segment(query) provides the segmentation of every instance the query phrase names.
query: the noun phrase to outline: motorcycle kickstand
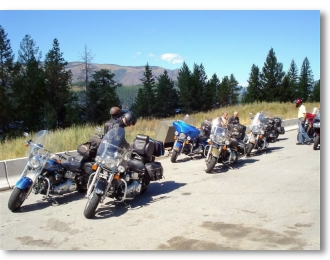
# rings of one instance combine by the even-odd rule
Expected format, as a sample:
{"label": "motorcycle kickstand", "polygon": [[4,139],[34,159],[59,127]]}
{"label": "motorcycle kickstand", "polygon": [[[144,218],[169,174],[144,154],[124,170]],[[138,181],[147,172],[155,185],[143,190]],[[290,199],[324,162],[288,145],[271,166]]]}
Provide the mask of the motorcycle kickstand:
{"label": "motorcycle kickstand", "polygon": [[52,203],[52,206],[56,206],[60,205],[56,200],[54,196],[47,196],[49,197],[45,196],[44,195],[43,200],[46,200]]}

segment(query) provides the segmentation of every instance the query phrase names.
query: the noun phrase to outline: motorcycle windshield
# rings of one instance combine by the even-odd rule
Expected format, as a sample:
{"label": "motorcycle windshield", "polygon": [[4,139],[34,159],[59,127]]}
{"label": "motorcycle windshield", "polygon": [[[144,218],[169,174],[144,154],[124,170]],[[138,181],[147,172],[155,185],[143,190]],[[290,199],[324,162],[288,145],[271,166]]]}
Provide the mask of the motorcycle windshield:
{"label": "motorcycle windshield", "polygon": [[251,128],[253,132],[257,132],[262,130],[263,128],[264,123],[263,123],[265,118],[264,114],[259,112],[253,117],[251,124]]}
{"label": "motorcycle windshield", "polygon": [[319,120],[320,122],[320,110],[319,110],[315,117],[315,120]]}
{"label": "motorcycle windshield", "polygon": [[37,153],[42,154],[40,155],[47,153],[51,154],[52,153],[58,152],[59,144],[51,131],[47,130],[41,130],[35,134],[32,138],[28,138],[28,139],[33,141],[29,143],[25,153],[25,157],[31,157]]}
{"label": "motorcycle windshield", "polygon": [[125,137],[125,133],[124,128],[119,127],[115,127],[108,131],[106,135],[103,138],[101,142],[97,151],[97,155],[95,159],[96,161],[101,163],[104,167],[111,169],[115,168],[113,167],[118,167],[120,163],[124,158],[127,152],[128,151],[122,147],[126,144]]}
{"label": "motorcycle windshield", "polygon": [[219,144],[223,143],[225,139],[226,131],[225,129],[219,126],[213,126],[211,130],[211,134],[210,137],[212,141],[218,144]]}

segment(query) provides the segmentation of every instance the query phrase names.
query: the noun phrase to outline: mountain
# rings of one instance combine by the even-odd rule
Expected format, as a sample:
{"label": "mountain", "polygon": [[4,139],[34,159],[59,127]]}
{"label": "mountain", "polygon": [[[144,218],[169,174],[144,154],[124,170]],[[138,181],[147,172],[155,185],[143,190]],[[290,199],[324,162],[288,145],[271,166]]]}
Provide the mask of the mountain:
{"label": "mountain", "polygon": [[[143,79],[143,74],[145,70],[145,66],[123,66],[112,64],[102,64],[92,63],[91,66],[94,70],[106,69],[111,70],[111,72],[115,74],[114,79],[117,83],[121,83],[124,86],[139,85],[142,83],[140,79]],[[71,71],[73,75],[73,82],[82,81],[78,79],[80,74],[81,76],[81,71],[85,63],[79,62],[69,62],[65,69]],[[157,77],[164,73],[165,68],[160,67],[156,66],[149,66],[152,70],[153,75]],[[169,77],[174,81],[177,81],[177,77],[178,75],[179,69],[172,70],[166,69]]]}

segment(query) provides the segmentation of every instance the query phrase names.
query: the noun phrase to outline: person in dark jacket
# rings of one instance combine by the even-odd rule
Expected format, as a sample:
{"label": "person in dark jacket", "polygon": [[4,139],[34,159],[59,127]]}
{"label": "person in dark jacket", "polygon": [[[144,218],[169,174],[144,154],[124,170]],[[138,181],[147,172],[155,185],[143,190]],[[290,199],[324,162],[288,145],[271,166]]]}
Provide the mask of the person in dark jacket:
{"label": "person in dark jacket", "polygon": [[120,121],[121,109],[118,107],[112,107],[110,110],[110,120],[107,121],[104,126],[104,134],[105,134],[114,126],[112,125]]}
{"label": "person in dark jacket", "polygon": [[238,113],[239,112],[235,111],[232,117],[229,118],[228,124],[239,124],[239,120]]}

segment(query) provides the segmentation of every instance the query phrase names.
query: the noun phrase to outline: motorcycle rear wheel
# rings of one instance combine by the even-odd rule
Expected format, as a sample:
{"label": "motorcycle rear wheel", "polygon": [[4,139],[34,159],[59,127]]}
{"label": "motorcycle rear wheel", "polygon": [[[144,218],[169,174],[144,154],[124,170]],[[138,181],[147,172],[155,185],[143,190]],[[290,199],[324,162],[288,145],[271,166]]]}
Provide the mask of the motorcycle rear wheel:
{"label": "motorcycle rear wheel", "polygon": [[316,136],[314,139],[313,150],[317,150],[317,148],[320,142],[320,137],[321,136],[317,135]]}
{"label": "motorcycle rear wheel", "polygon": [[15,187],[10,196],[8,203],[8,208],[13,212],[17,210],[22,205],[25,200],[27,190],[22,190],[16,187]]}
{"label": "motorcycle rear wheel", "polygon": [[206,161],[205,170],[206,173],[211,173],[213,170],[216,164],[217,160],[217,158],[212,155],[209,156],[212,158],[210,158]]}
{"label": "motorcycle rear wheel", "polygon": [[177,151],[173,151],[171,157],[171,161],[172,163],[176,162],[178,156],[178,152]]}
{"label": "motorcycle rear wheel", "polygon": [[95,214],[96,208],[97,208],[99,203],[101,199],[101,195],[95,193],[95,191],[93,191],[91,195],[89,197],[84,210],[84,216],[88,219],[92,218]]}

